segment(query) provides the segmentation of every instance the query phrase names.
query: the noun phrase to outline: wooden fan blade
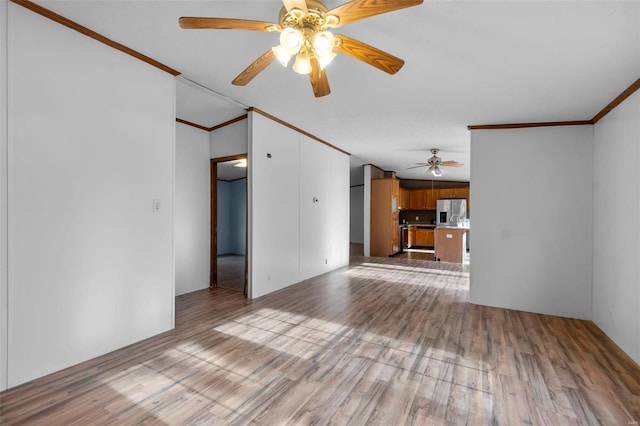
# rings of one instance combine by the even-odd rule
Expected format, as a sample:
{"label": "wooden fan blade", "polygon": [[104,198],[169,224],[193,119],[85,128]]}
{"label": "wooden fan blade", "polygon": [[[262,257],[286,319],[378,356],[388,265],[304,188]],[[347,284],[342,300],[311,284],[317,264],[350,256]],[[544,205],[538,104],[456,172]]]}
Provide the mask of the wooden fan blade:
{"label": "wooden fan blade", "polygon": [[[412,169],[423,167],[429,166],[428,165],[428,163],[421,163],[421,164],[416,166],[407,168],[407,170]],[[417,162],[416,164],[418,164]]]}
{"label": "wooden fan blade", "polygon": [[247,30],[262,31],[267,32],[276,30],[280,27],[276,24],[260,21],[238,19],[218,18],[196,17],[183,17],[179,18],[179,27],[186,29],[226,29]]}
{"label": "wooden fan blade", "polygon": [[369,64],[381,70],[390,74],[394,74],[400,70],[404,64],[403,60],[383,51],[359,41],[343,35],[336,36],[342,40],[335,49],[337,51]]}
{"label": "wooden fan blade", "polygon": [[271,49],[270,49],[257,59],[251,64],[235,78],[232,82],[232,84],[242,86],[247,85],[256,75],[262,71],[269,65],[276,60],[276,56]]}
{"label": "wooden fan blade", "polygon": [[340,27],[358,20],[385,13],[422,4],[424,0],[353,0],[329,11],[327,15],[334,15],[339,17],[339,22],[335,27]]}
{"label": "wooden fan blade", "polygon": [[456,167],[462,167],[463,165],[463,164],[456,161],[444,161],[440,163],[441,166]]}
{"label": "wooden fan blade", "polygon": [[330,89],[327,77],[325,71],[321,69],[317,60],[314,56],[311,60],[311,64],[312,70],[309,75],[311,83],[314,93],[315,97],[321,97],[330,94]]}
{"label": "wooden fan blade", "polygon": [[307,6],[305,0],[283,0],[283,3],[288,13],[289,12],[295,8],[299,9],[305,12],[305,15],[308,11]]}

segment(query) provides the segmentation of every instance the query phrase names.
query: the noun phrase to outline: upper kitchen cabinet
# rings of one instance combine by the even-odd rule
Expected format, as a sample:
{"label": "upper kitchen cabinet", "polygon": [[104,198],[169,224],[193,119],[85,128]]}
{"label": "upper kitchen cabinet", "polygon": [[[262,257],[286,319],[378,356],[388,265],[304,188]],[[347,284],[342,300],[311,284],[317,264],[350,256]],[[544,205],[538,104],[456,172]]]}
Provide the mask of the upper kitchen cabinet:
{"label": "upper kitchen cabinet", "polygon": [[437,206],[438,194],[438,190],[436,189],[427,189],[425,190],[424,190],[426,194],[425,199],[425,209],[428,210],[436,210]]}
{"label": "upper kitchen cabinet", "polygon": [[[451,185],[468,185],[463,187],[435,188],[409,189],[400,188],[400,201],[399,203],[400,209],[419,210],[437,210],[437,201],[440,199],[469,199],[469,189],[468,184],[455,182]],[[431,181],[425,181],[425,184],[431,184]]]}
{"label": "upper kitchen cabinet", "polygon": [[437,201],[439,197],[439,189],[418,189],[416,190],[407,191],[409,195],[409,209],[414,210],[436,210],[437,205]]}
{"label": "upper kitchen cabinet", "polygon": [[401,187],[399,189],[400,193],[399,200],[399,208],[403,210],[409,209],[410,207],[410,191],[407,190]]}
{"label": "upper kitchen cabinet", "polygon": [[403,200],[403,204],[405,207],[405,209],[408,209],[410,205],[410,191],[406,190],[404,190]]}
{"label": "upper kitchen cabinet", "polygon": [[422,210],[426,209],[426,190],[411,190],[410,193],[410,197],[409,208],[412,210]]}
{"label": "upper kitchen cabinet", "polygon": [[371,221],[370,250],[371,256],[385,257],[397,253],[400,249],[400,234],[399,221],[398,198],[400,193],[399,182],[397,179],[387,178],[371,180]]}
{"label": "upper kitchen cabinet", "polygon": [[464,199],[468,198],[468,196],[469,192],[468,187],[464,187],[460,188],[453,188],[453,194],[452,198],[459,199]]}
{"label": "upper kitchen cabinet", "polygon": [[438,191],[438,199],[449,199],[454,198],[454,189],[452,188],[440,188]]}

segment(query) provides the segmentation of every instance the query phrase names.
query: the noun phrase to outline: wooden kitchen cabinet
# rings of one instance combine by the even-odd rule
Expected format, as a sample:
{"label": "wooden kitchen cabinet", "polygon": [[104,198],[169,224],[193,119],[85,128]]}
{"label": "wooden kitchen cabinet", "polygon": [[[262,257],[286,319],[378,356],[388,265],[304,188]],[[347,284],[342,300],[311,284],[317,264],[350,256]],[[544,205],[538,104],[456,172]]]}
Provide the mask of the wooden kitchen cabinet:
{"label": "wooden kitchen cabinet", "polygon": [[464,187],[460,188],[453,188],[453,197],[451,198],[460,199],[467,199],[468,197],[468,187]]}
{"label": "wooden kitchen cabinet", "polygon": [[438,190],[436,189],[428,189],[424,191],[426,192],[425,200],[425,206],[426,210],[436,210],[437,206],[438,194]]}
{"label": "wooden kitchen cabinet", "polygon": [[416,230],[416,244],[414,245],[425,247],[434,247],[434,230],[427,228],[422,228],[418,227]]}
{"label": "wooden kitchen cabinet", "polygon": [[399,207],[401,210],[405,210],[410,208],[410,191],[400,187],[399,190]]}
{"label": "wooden kitchen cabinet", "polygon": [[469,204],[469,189],[468,185],[463,187],[451,188],[419,189],[407,190],[401,189],[401,198],[408,197],[401,202],[401,209],[420,210],[437,210],[437,201],[440,199],[467,199],[467,207]]}
{"label": "wooden kitchen cabinet", "polygon": [[372,179],[371,184],[371,219],[370,250],[371,256],[376,256],[385,257],[397,253],[400,249],[400,237],[399,218],[398,199],[400,194],[399,181],[396,179],[382,178],[384,179]]}
{"label": "wooden kitchen cabinet", "polygon": [[426,205],[426,199],[425,201],[426,194],[426,190],[411,190],[410,193],[410,198],[409,202],[411,210],[424,210]]}
{"label": "wooden kitchen cabinet", "polygon": [[408,229],[408,242],[407,246],[410,247],[417,245],[416,238],[416,234],[417,228],[414,226],[409,226]]}
{"label": "wooden kitchen cabinet", "polygon": [[453,193],[454,195],[453,188],[440,188],[438,191],[438,199],[449,199],[454,198]]}

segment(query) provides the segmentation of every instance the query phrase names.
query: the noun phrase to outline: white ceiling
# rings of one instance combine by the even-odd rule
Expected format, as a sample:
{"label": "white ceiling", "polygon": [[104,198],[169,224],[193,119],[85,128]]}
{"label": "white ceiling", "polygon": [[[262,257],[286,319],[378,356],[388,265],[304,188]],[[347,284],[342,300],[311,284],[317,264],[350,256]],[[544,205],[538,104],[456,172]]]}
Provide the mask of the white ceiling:
{"label": "white ceiling", "polygon": [[217,164],[217,176],[218,180],[231,181],[246,178],[246,174],[247,168],[235,167],[235,165],[239,163],[239,160],[230,160],[232,161],[222,162]]}
{"label": "white ceiling", "polygon": [[[314,98],[307,76],[301,76],[275,62],[245,87],[232,86],[229,82],[249,64],[277,42],[278,33],[219,30],[182,30],[178,25],[179,16],[207,16],[276,21],[281,4],[278,0],[244,1],[237,0],[165,1],[76,1],[37,1],[37,3],[180,71],[183,77],[217,92],[216,97],[194,90],[178,92],[178,116],[208,127],[242,114],[242,106],[255,106],[384,169],[396,171],[399,178],[426,179],[423,169],[406,170],[417,162],[425,162],[432,147],[440,148],[443,160],[456,160],[466,165],[462,169],[444,169],[443,180],[469,180],[469,124],[479,124],[589,119],[640,76],[640,1],[427,1],[422,5],[358,21],[335,31],[358,39],[404,59],[407,63],[394,77],[342,54],[326,69],[332,93],[324,98]],[[328,0],[324,3],[331,9],[344,1]]]}

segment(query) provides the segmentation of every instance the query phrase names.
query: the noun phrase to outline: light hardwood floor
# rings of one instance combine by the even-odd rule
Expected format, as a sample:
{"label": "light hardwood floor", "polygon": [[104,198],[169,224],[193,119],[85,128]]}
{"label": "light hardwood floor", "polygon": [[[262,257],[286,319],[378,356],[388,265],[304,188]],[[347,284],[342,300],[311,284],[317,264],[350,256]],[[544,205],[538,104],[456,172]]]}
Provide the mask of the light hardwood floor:
{"label": "light hardwood floor", "polygon": [[245,300],[239,292],[220,288],[200,291],[176,298],[176,329],[158,336],[0,394],[1,424],[85,425],[104,424],[382,424],[472,424],[603,424],[628,425],[640,421],[640,369],[589,322],[467,304],[468,274],[466,267],[416,260],[354,257],[350,266],[291,287],[252,302]]}

